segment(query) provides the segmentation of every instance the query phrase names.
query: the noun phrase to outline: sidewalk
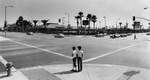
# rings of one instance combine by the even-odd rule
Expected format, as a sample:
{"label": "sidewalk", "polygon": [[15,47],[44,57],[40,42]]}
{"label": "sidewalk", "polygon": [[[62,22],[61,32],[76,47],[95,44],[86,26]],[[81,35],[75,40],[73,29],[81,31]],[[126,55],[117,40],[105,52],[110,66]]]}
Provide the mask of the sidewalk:
{"label": "sidewalk", "polygon": [[5,74],[0,74],[0,80],[150,80],[150,70],[143,69],[130,67],[120,66],[114,65],[96,64],[89,64],[83,65],[83,71],[81,72],[75,72],[69,71],[72,69],[72,65],[70,64],[63,65],[59,64],[61,65],[49,65],[34,67],[30,68],[20,69],[12,73],[13,75],[9,77],[5,77],[4,78]]}
{"label": "sidewalk", "polygon": [[0,74],[0,80],[27,80],[29,79],[25,76],[19,71],[13,71],[11,76],[7,77],[6,74],[8,73],[4,73]]}
{"label": "sidewalk", "polygon": [[72,69],[72,65],[68,65],[70,64],[66,65],[55,65],[47,66],[43,66],[43,68],[53,74],[58,77],[62,80],[150,80],[150,71],[138,68],[134,68],[130,67],[111,65],[97,64],[89,64],[83,65],[84,67],[82,72],[71,72],[70,70]]}

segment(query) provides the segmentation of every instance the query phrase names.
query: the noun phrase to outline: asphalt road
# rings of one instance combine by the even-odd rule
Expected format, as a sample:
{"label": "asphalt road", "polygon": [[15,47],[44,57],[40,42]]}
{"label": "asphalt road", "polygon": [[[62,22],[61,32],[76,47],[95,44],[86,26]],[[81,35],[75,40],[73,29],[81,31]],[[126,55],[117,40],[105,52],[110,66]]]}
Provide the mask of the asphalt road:
{"label": "asphalt road", "polygon": [[[70,60],[72,50],[72,46],[77,46],[81,45],[83,47],[84,55],[84,62],[90,64],[103,64],[118,65],[136,67],[147,69],[150,69],[150,53],[149,55],[150,49],[150,41],[148,41],[149,35],[148,37],[145,33],[139,34],[137,34],[137,39],[135,40],[133,39],[133,35],[128,37],[120,38],[113,39],[109,38],[109,36],[98,38],[90,36],[68,36],[64,38],[54,38],[52,34],[41,34],[27,35],[24,33],[18,33],[10,32],[6,34],[9,39],[10,37],[10,41],[0,41],[0,54],[8,61],[12,61],[17,69],[29,67],[41,65],[58,64],[66,64],[71,63],[71,58]],[[0,36],[5,36],[3,35],[5,34],[0,32]]]}

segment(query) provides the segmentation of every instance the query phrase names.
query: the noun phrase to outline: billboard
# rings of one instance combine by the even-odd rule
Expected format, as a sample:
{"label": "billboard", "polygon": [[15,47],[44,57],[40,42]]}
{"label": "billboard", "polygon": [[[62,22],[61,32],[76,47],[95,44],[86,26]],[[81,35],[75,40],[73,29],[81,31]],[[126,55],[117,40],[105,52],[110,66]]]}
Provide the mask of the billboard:
{"label": "billboard", "polygon": [[89,21],[87,20],[83,20],[83,25],[89,25]]}
{"label": "billboard", "polygon": [[139,29],[138,28],[140,29],[142,25],[141,25],[139,21],[135,21],[133,25],[134,30],[135,29]]}

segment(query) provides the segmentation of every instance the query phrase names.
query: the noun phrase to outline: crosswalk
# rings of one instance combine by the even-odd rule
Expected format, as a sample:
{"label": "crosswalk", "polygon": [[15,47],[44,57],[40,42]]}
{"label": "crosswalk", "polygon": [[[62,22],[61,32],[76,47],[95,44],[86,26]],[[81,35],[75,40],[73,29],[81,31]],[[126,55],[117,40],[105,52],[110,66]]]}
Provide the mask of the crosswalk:
{"label": "crosswalk", "polygon": [[0,43],[2,41],[6,41],[10,39],[6,38],[0,36]]}

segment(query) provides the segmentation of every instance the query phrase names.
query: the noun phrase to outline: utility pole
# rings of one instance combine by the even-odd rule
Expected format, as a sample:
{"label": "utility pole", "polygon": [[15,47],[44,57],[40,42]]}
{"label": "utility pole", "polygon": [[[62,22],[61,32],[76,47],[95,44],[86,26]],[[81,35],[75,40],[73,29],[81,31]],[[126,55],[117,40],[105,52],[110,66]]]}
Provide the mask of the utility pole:
{"label": "utility pole", "polygon": [[117,19],[116,20],[116,28],[118,28],[118,20],[120,20],[120,18],[119,18]]}
{"label": "utility pole", "polygon": [[7,22],[7,7],[14,7],[12,6],[5,6],[5,16],[4,27],[5,37],[6,39],[6,34]]}

